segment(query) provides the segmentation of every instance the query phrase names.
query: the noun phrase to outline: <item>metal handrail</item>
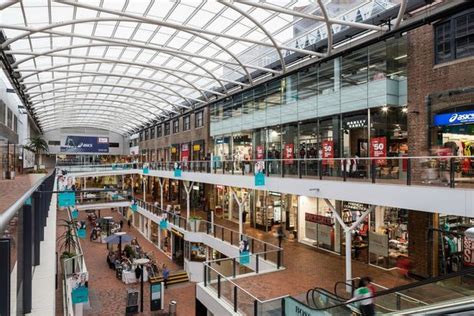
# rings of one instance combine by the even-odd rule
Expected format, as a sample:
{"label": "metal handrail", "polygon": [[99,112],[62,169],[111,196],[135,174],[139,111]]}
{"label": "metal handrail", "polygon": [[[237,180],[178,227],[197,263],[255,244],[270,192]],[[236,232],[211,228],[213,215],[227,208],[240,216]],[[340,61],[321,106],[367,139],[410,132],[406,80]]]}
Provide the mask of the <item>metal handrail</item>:
{"label": "metal handrail", "polygon": [[23,206],[35,191],[36,191],[46,178],[48,178],[54,171],[46,174],[35,182],[28,190],[10,206],[4,211],[0,215],[0,231],[3,231],[19,209]]}

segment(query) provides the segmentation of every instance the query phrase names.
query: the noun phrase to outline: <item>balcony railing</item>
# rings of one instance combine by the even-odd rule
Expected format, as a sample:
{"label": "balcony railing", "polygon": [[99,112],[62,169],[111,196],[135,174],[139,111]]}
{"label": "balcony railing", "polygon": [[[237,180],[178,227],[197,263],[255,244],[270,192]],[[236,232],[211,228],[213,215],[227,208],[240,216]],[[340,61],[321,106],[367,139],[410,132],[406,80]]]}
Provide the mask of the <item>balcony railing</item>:
{"label": "balcony railing", "polygon": [[474,187],[474,156],[423,156],[421,157],[388,157],[366,158],[341,158],[279,159],[245,160],[219,160],[217,156],[211,161],[187,161],[132,163],[121,164],[93,165],[59,166],[59,168],[73,172],[87,172],[117,170],[142,169],[146,165],[149,170],[172,171],[178,168],[185,172],[231,175],[254,175],[258,170],[268,177],[286,177],[329,180],[410,185],[446,186],[452,188],[458,187],[469,188]]}

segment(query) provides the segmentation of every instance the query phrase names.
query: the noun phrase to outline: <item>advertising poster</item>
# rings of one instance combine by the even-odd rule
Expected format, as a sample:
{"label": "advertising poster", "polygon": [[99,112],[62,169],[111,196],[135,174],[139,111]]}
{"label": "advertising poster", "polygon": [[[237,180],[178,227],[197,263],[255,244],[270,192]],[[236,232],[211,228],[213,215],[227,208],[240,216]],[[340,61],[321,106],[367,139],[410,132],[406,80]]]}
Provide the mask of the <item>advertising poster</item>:
{"label": "advertising poster", "polygon": [[284,163],[287,165],[289,165],[293,163],[294,155],[294,144],[287,143],[284,147]]}
{"label": "advertising poster", "polygon": [[465,232],[463,258],[464,264],[465,266],[474,267],[474,228],[470,227],[472,228],[468,228]]}
{"label": "advertising poster", "polygon": [[154,283],[150,284],[150,309],[151,311],[155,311],[163,309],[163,294],[162,292],[163,288],[161,283]]}
{"label": "advertising poster", "polygon": [[181,147],[181,159],[183,162],[187,162],[189,159],[189,144],[182,144]]}
{"label": "advertising poster", "polygon": [[144,163],[143,166],[143,174],[149,174],[149,165],[148,163]]}
{"label": "advertising poster", "polygon": [[335,158],[334,157],[334,142],[331,140],[326,140],[322,142],[322,157],[320,158],[323,158],[322,164],[325,165],[329,164],[333,164],[333,161],[329,159]]}
{"label": "advertising poster", "polygon": [[132,201],[131,205],[130,206],[130,210],[131,208],[132,212],[136,212],[138,209],[138,205],[137,207],[136,201]]}
{"label": "advertising poster", "polygon": [[264,146],[262,145],[256,147],[256,157],[258,160],[263,159],[264,159],[265,154],[264,151]]}
{"label": "advertising poster", "polygon": [[263,160],[261,161],[257,161],[255,164],[255,186],[264,186],[265,184],[265,169],[264,171],[265,165]]}
{"label": "advertising poster", "polygon": [[32,168],[35,166],[35,153],[25,148],[23,148],[23,169]]}
{"label": "advertising poster", "polygon": [[70,282],[72,291],[71,295],[73,304],[88,302],[88,273],[86,272],[79,272],[75,274],[70,278]]}
{"label": "advertising poster", "polygon": [[109,153],[109,137],[80,136],[67,136],[64,145],[59,147],[61,152],[74,153]]}
{"label": "advertising poster", "polygon": [[[370,143],[371,144],[370,149],[370,156],[375,158],[382,157],[386,157],[386,137],[374,137],[376,138],[371,138]],[[386,164],[386,159],[377,159],[375,164],[381,165]]]}
{"label": "advertising poster", "polygon": [[242,264],[249,264],[250,262],[250,257],[249,244],[247,240],[242,240],[241,242],[240,240],[239,251],[240,255],[239,259],[239,263]]}
{"label": "advertising poster", "polygon": [[58,203],[59,207],[65,207],[74,206],[75,204],[75,192],[76,188],[75,183],[75,177],[74,177],[70,175],[62,175],[58,176],[58,191],[65,191],[58,194]]}

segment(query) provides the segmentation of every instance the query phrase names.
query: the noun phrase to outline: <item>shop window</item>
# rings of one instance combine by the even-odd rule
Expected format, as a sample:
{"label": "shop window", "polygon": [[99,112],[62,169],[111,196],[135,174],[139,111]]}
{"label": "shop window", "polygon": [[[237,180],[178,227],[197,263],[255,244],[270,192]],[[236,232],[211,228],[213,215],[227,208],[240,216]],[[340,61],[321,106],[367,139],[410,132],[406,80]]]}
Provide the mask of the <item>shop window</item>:
{"label": "shop window", "polygon": [[6,118],[5,112],[6,110],[6,105],[1,99],[0,101],[0,123],[2,124],[6,124],[5,120]]}
{"label": "shop window", "polygon": [[14,115],[13,118],[13,130],[16,134],[18,131],[18,119],[16,115]]}
{"label": "shop window", "polygon": [[163,137],[162,136],[162,124],[159,124],[157,127],[157,138]]}
{"label": "shop window", "polygon": [[11,129],[13,129],[13,114],[12,110],[8,108],[7,111],[7,126]]}
{"label": "shop window", "polygon": [[190,115],[187,115],[183,117],[183,131],[190,130],[191,127],[190,122]]}
{"label": "shop window", "polygon": [[207,261],[206,260],[206,247],[204,244],[200,243],[195,243],[191,242],[190,245],[190,261],[201,262]]}
{"label": "shop window", "polygon": [[165,123],[164,126],[164,134],[165,136],[170,135],[170,125],[171,125],[169,121]]}
{"label": "shop window", "polygon": [[178,133],[179,131],[179,119],[177,119],[173,121],[173,133]]}
{"label": "shop window", "polygon": [[150,128],[150,139],[154,139],[155,137],[155,126],[154,126]]}
{"label": "shop window", "polygon": [[204,112],[202,111],[200,111],[195,113],[195,128],[198,128],[203,126],[204,124]]}
{"label": "shop window", "polygon": [[140,142],[143,141],[143,131],[139,133],[139,140]]}
{"label": "shop window", "polygon": [[453,17],[446,21],[435,26],[435,63],[441,63],[461,58],[469,57],[474,55],[474,12],[471,10],[470,12],[461,14]]}
{"label": "shop window", "polygon": [[222,121],[223,117],[223,102],[218,102],[211,105],[210,109],[211,121],[214,122],[218,122]]}
{"label": "shop window", "polygon": [[144,132],[144,139],[145,141],[149,139],[149,131],[147,128]]}
{"label": "shop window", "polygon": [[56,141],[50,140],[48,141],[48,145],[53,146],[60,146],[60,141]]}
{"label": "shop window", "polygon": [[254,111],[254,95],[253,90],[250,90],[243,93],[243,97],[242,104],[243,102],[242,109],[242,114],[252,114]]}
{"label": "shop window", "polygon": [[318,89],[317,74],[318,68],[314,66],[300,71],[298,81],[299,81],[298,88],[298,100],[302,100],[316,96],[318,93]]}

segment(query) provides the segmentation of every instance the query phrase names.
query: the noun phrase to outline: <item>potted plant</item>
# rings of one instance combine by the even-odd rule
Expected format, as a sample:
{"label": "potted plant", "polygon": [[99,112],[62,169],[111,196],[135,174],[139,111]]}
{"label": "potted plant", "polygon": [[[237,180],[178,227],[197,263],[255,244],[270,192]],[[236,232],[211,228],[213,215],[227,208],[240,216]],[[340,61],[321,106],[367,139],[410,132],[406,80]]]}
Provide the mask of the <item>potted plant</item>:
{"label": "potted plant", "polygon": [[74,267],[73,260],[65,260],[76,256],[75,250],[78,246],[78,243],[76,233],[77,222],[74,219],[70,220],[65,220],[63,219],[61,224],[57,225],[60,227],[64,227],[65,229],[61,236],[56,240],[60,245],[59,249],[63,251],[60,257],[64,268],[63,272],[67,275],[73,273]]}
{"label": "potted plant", "polygon": [[200,223],[202,219],[202,217],[193,215],[189,217],[189,227],[190,231],[194,232],[199,231]]}

